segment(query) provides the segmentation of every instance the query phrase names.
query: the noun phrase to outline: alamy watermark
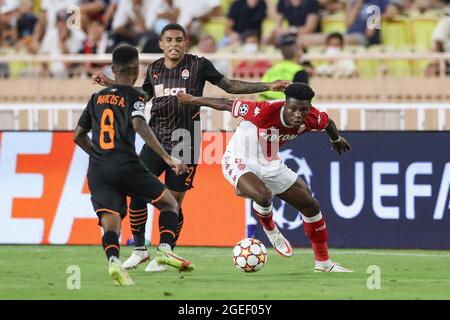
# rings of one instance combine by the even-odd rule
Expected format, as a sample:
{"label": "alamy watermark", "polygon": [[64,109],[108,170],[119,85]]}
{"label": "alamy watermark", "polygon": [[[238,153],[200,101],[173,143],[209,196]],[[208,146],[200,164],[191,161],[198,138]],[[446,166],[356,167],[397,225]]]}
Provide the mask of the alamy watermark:
{"label": "alamy watermark", "polygon": [[370,275],[367,280],[367,288],[370,290],[380,290],[381,288],[381,269],[379,266],[375,265],[369,265],[367,269],[367,274],[371,274]]}
{"label": "alamy watermark", "polygon": [[81,270],[79,266],[77,265],[71,265],[67,267],[66,272],[69,275],[66,281],[66,286],[68,290],[80,290],[81,288]]}

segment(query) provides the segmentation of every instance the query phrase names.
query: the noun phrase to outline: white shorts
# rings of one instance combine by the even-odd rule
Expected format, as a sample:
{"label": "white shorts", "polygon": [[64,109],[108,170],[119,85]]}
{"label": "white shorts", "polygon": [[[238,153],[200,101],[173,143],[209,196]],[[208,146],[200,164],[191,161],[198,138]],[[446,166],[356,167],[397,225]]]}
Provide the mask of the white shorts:
{"label": "white shorts", "polygon": [[272,161],[270,165],[264,165],[255,161],[246,161],[227,150],[222,158],[222,170],[224,177],[236,188],[236,192],[239,196],[241,194],[237,186],[240,177],[247,172],[252,172],[260,178],[272,192],[274,196],[282,193],[289,189],[297,180],[297,174],[290,169],[280,160]]}

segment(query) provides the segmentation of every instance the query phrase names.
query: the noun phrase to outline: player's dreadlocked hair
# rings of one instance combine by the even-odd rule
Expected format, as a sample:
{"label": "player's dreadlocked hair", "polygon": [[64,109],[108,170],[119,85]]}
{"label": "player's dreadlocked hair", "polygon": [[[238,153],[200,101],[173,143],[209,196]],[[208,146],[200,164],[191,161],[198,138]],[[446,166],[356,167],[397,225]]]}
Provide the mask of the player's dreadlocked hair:
{"label": "player's dreadlocked hair", "polygon": [[304,83],[296,82],[286,87],[286,88],[284,92],[286,96],[286,98],[293,98],[299,100],[304,100],[311,101],[312,99],[315,95],[314,91],[306,84]]}
{"label": "player's dreadlocked hair", "polygon": [[187,34],[184,28],[180,24],[174,23],[169,23],[163,28],[160,34],[161,39],[162,38],[165,32],[169,30],[177,30],[182,32],[185,38],[187,37]]}
{"label": "player's dreadlocked hair", "polygon": [[136,48],[130,45],[124,44],[123,44],[114,49],[113,54],[112,52],[113,58],[113,64],[117,65],[118,66],[123,66],[131,62],[136,59],[138,59],[138,52]]}

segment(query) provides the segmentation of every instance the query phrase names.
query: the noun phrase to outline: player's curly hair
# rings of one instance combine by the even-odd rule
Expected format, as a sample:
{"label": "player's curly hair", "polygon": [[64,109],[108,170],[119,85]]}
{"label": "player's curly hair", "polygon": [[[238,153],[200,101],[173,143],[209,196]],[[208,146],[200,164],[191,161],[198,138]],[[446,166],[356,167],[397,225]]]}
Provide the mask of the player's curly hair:
{"label": "player's curly hair", "polygon": [[299,100],[304,100],[311,101],[315,94],[311,87],[304,83],[296,82],[290,85],[286,88],[284,92],[286,96],[286,98],[293,98]]}

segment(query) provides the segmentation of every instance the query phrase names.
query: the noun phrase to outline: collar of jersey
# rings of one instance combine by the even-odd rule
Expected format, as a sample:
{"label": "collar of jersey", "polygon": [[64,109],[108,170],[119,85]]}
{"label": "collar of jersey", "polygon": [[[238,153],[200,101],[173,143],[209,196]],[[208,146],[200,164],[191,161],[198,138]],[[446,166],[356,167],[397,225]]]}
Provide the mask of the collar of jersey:
{"label": "collar of jersey", "polygon": [[283,114],[284,110],[285,107],[283,106],[280,111],[280,119],[283,126],[287,128],[293,128],[293,126],[290,126],[286,124],[283,118]]}

